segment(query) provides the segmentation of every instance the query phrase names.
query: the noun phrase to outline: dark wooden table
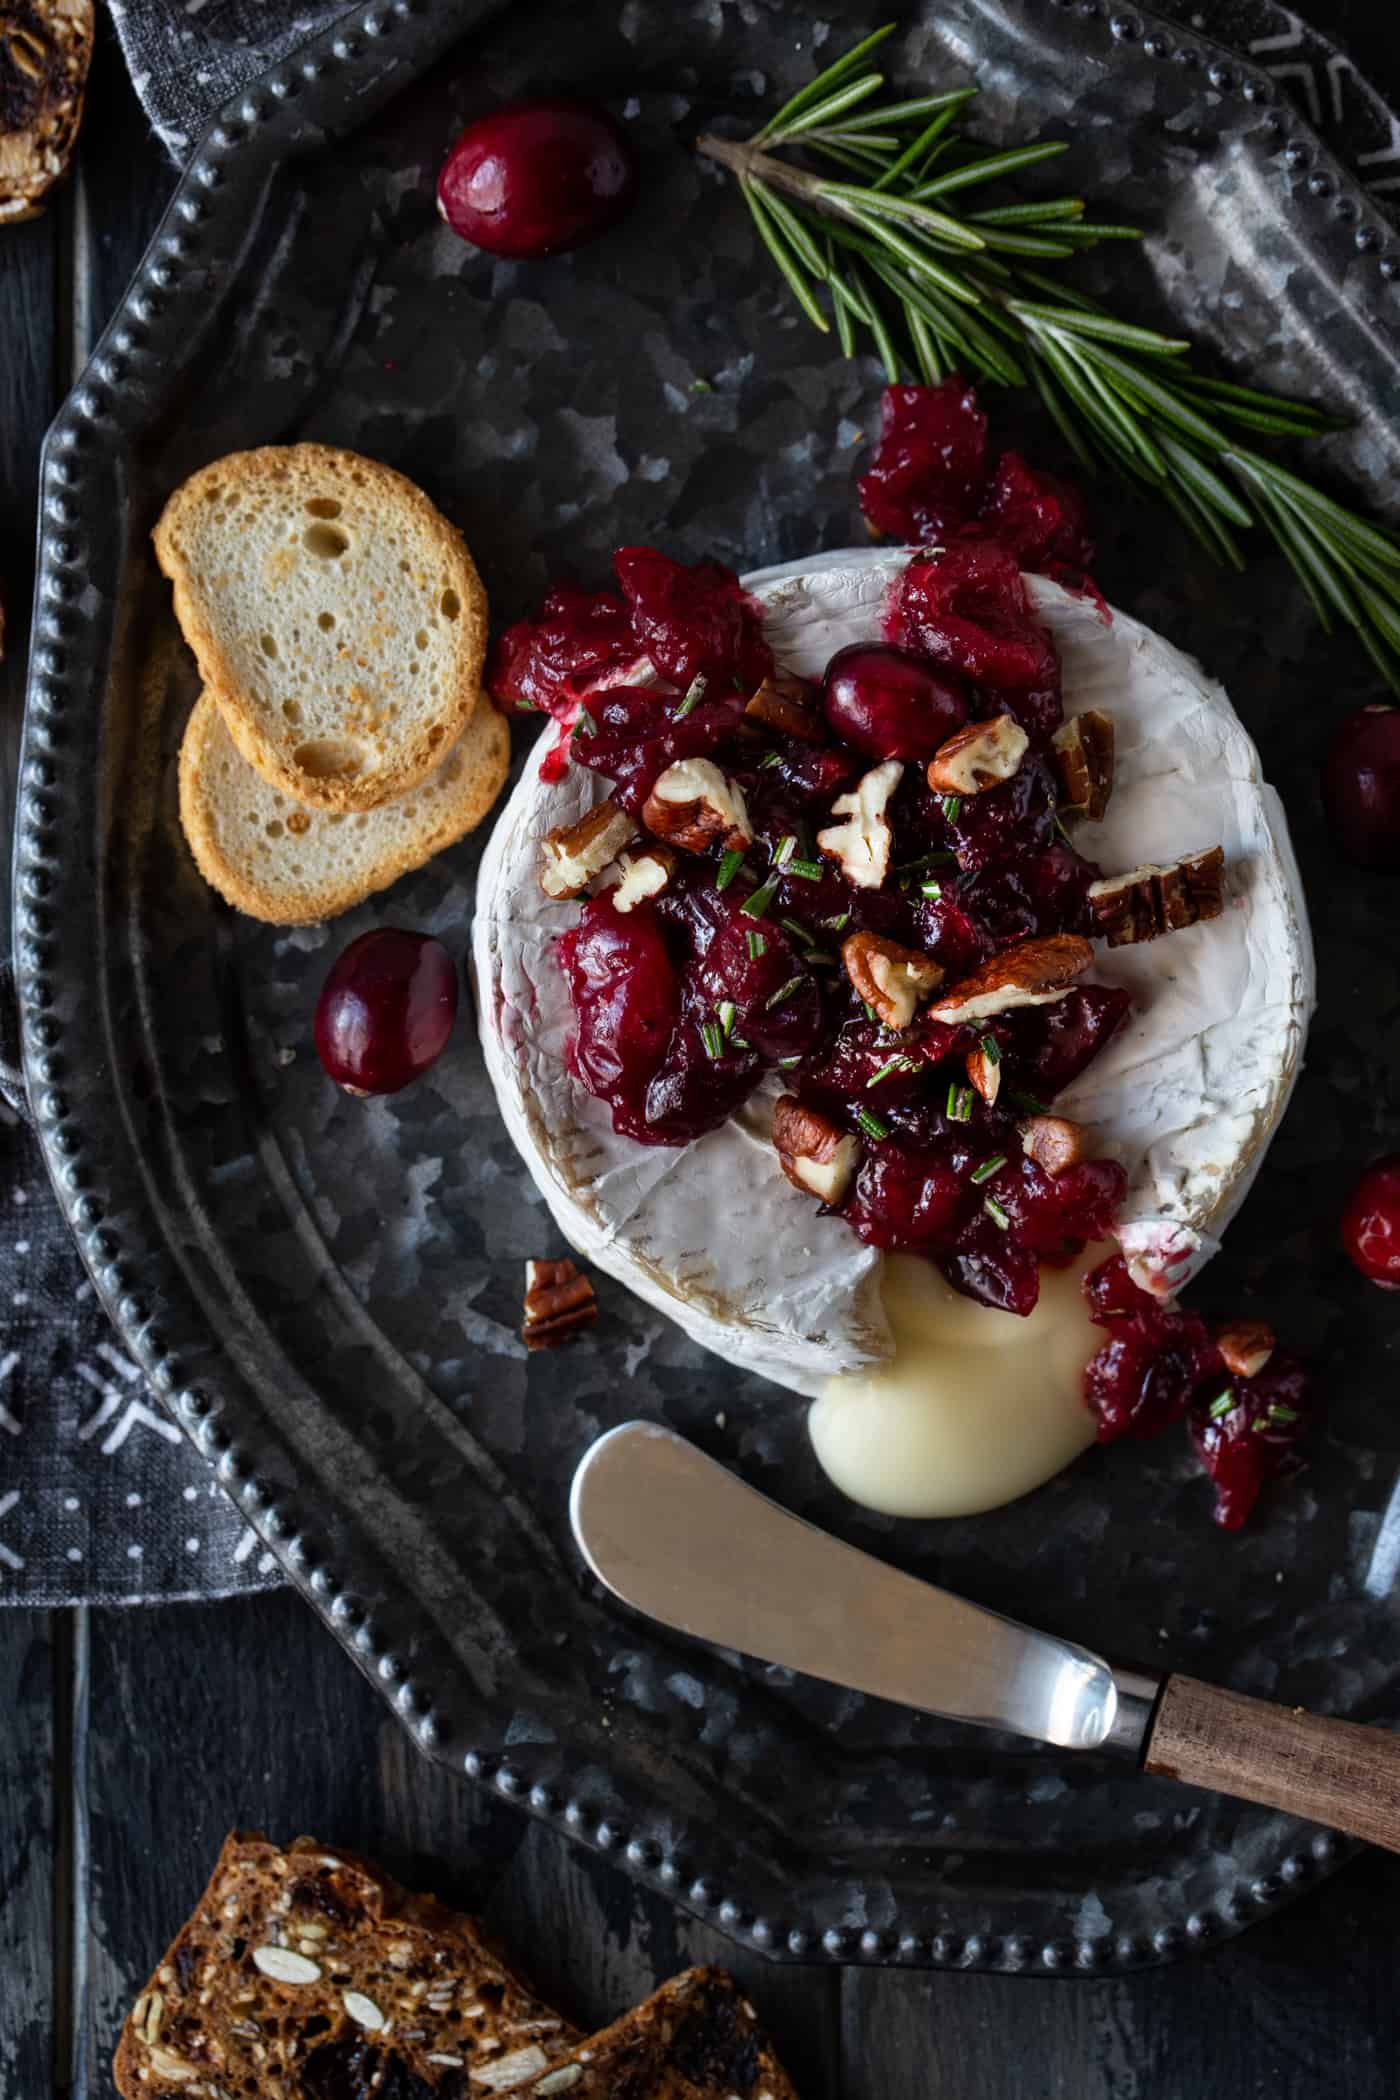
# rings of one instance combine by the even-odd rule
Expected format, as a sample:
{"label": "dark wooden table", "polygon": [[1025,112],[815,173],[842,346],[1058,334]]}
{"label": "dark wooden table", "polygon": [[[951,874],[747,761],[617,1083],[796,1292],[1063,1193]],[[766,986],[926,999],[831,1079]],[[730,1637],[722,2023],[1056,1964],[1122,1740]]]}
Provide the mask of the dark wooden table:
{"label": "dark wooden table", "polygon": [[[1047,1981],[774,1967],[738,1950],[563,1842],[422,1760],[361,1678],[292,1595],[146,1611],[0,1612],[0,2100],[110,2095],[109,2061],[125,2007],[199,1890],[224,1832],[239,1823],[285,1838],[305,1829],[379,1857],[405,1880],[485,1913],[550,1995],[582,2023],[602,2023],[686,1962],[718,1958],[745,1977],[807,2100],[1328,2100],[1392,2100],[1400,2088],[1400,1865],[1372,1855],[1255,1932],[1198,1962],[1122,1980]],[[0,571],[10,611],[10,660],[0,667],[0,792],[8,799],[20,717],[37,455],[42,433],[139,256],[171,184],[171,168],[149,138],[105,24],[78,173],[40,221],[0,234]],[[1370,0],[1333,0],[1326,17],[1377,75],[1400,80],[1400,37],[1393,8]]]}

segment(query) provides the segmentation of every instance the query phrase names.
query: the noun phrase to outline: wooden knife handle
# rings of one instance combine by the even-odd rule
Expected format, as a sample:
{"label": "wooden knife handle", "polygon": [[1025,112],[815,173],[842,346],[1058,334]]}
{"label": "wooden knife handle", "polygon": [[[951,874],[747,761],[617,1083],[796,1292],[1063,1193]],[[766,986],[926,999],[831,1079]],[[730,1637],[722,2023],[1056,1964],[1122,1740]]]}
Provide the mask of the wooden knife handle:
{"label": "wooden knife handle", "polygon": [[1143,1757],[1145,1770],[1313,1820],[1394,1851],[1400,1851],[1400,1737],[1380,1729],[1312,1715],[1242,1695],[1177,1674],[1165,1682]]}

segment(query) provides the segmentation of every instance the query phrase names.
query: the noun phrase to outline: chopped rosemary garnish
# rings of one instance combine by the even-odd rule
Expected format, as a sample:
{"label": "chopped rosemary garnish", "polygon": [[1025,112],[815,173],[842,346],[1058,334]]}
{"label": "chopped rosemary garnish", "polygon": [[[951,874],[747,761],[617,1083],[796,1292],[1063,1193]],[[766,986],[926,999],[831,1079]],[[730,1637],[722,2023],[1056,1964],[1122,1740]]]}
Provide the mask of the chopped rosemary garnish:
{"label": "chopped rosemary garnish", "polygon": [[1046,1104],[1030,1093],[1014,1089],[1009,1091],[1008,1098],[1015,1106],[1030,1114],[1047,1114],[1051,1111]]}
{"label": "chopped rosemary garnish", "polygon": [[706,693],[708,681],[702,672],[695,676],[678,706],[673,711],[675,719],[685,718],[699,703]]}
{"label": "chopped rosemary garnish", "polygon": [[999,1154],[979,1164],[970,1177],[973,1184],[978,1185],[988,1180],[1007,1164],[1007,1155]]}
{"label": "chopped rosemary garnish", "polygon": [[920,883],[920,893],[925,899],[936,900],[941,899],[943,892],[942,884],[934,878]]}
{"label": "chopped rosemary garnish", "polygon": [[780,926],[792,939],[805,948],[812,944],[813,936],[808,928],[792,917],[782,917],[779,921]]}
{"label": "chopped rosemary garnish", "polygon": [[796,851],[797,843],[796,835],[788,834],[780,840],[772,855],[772,865],[776,868],[784,868],[790,863]]}
{"label": "chopped rosemary garnish", "polygon": [[794,858],[787,863],[786,871],[788,875],[810,881],[820,881],[825,871],[821,863],[814,860],[802,858]]}
{"label": "chopped rosemary garnish", "polygon": [[1211,1421],[1218,1421],[1231,1412],[1236,1404],[1233,1388],[1226,1388],[1209,1405],[1208,1416]]}
{"label": "chopped rosemary garnish", "polygon": [[758,960],[766,953],[767,945],[765,937],[757,931],[749,930],[746,936],[746,943],[749,960]]}
{"label": "chopped rosemary garnish", "polygon": [[596,734],[597,725],[587,708],[581,708],[571,731],[571,737],[590,737]]}
{"label": "chopped rosemary garnish", "polygon": [[953,1081],[949,1084],[945,1113],[949,1119],[959,1122],[967,1122],[971,1119],[974,1097],[972,1088]]}
{"label": "chopped rosemary garnish", "polygon": [[957,368],[995,385],[1033,387],[1087,471],[1101,465],[1160,495],[1215,559],[1243,569],[1239,532],[1262,528],[1289,560],[1324,627],[1337,618],[1353,628],[1389,684],[1400,690],[1400,541],[1246,441],[1308,439],[1339,427],[1337,419],[1309,405],[1198,372],[1189,341],[1124,322],[1052,274],[1088,245],[1140,237],[1140,229],[1088,215],[1081,197],[1045,197],[982,208],[974,192],[1057,155],[1065,142],[1052,140],[990,152],[967,139],[960,127],[972,89],[880,100],[884,77],[866,61],[895,25],[885,25],[829,66],[746,142],[702,135],[697,149],[733,172],[762,240],[811,324],[829,334],[825,292],[843,352],[852,356],[872,342],[892,383],[907,375],[932,385]]}
{"label": "chopped rosemary garnish", "polygon": [[909,1072],[917,1069],[916,1062],[905,1054],[897,1053],[884,1063],[867,1082],[867,1089],[874,1087],[896,1072],[904,1071]]}
{"label": "chopped rosemary garnish", "polygon": [[740,849],[726,849],[719,860],[716,875],[716,888],[721,891],[726,889],[744,864],[744,852]]}
{"label": "chopped rosemary garnish", "polygon": [[863,1107],[856,1112],[855,1120],[863,1132],[873,1140],[882,1140],[888,1136],[888,1126],[870,1111]]}
{"label": "chopped rosemary garnish", "polygon": [[724,1053],[724,1044],[722,1031],[718,1021],[706,1021],[700,1025],[700,1033],[707,1055],[713,1060],[718,1060]]}
{"label": "chopped rosemary garnish", "polygon": [[1058,811],[1052,814],[1048,843],[1053,844],[1055,834],[1057,831],[1066,844],[1073,847],[1074,843],[1072,836],[1068,831]]}
{"label": "chopped rosemary garnish", "polygon": [[729,1039],[731,1048],[747,1051],[752,1048],[751,1042],[734,1033]]}
{"label": "chopped rosemary garnish", "polygon": [[1271,1426],[1290,1425],[1297,1422],[1299,1418],[1298,1412],[1282,1403],[1272,1403],[1267,1411],[1267,1420]]}
{"label": "chopped rosemary garnish", "polygon": [[778,879],[773,877],[753,891],[741,908],[742,913],[755,918],[763,916],[771,903],[778,886]]}
{"label": "chopped rosemary garnish", "polygon": [[783,755],[781,751],[775,749],[767,754],[759,763],[761,769],[771,768],[781,763]]}
{"label": "chopped rosemary garnish", "polygon": [[727,1040],[731,1037],[737,1016],[737,1007],[734,1001],[726,1000],[720,1003],[717,1009],[717,1016],[723,1037]]}
{"label": "chopped rosemary garnish", "polygon": [[790,978],[775,991],[764,1003],[764,1010],[769,1011],[787,1002],[803,985],[807,980],[802,973]]}
{"label": "chopped rosemary garnish", "polygon": [[1001,1230],[1006,1231],[1010,1229],[1010,1220],[1006,1211],[994,1196],[989,1195],[984,1198],[983,1207],[984,1211]]}
{"label": "chopped rosemary garnish", "polygon": [[822,923],[826,929],[837,932],[843,931],[850,921],[851,913],[849,909],[836,916],[827,918]]}
{"label": "chopped rosemary garnish", "polygon": [[778,1069],[783,1070],[791,1069],[802,1063],[802,1055],[799,1053],[780,1058],[778,1062]]}
{"label": "chopped rosemary garnish", "polygon": [[980,1040],[980,1049],[988,1064],[994,1067],[1000,1066],[1001,1054],[999,1045],[995,1037],[989,1034],[983,1034]]}
{"label": "chopped rosemary garnish", "polygon": [[816,948],[811,948],[806,951],[803,958],[808,967],[827,967],[836,965],[839,958],[827,951]]}
{"label": "chopped rosemary garnish", "polygon": [[880,1020],[880,1016],[872,1005],[868,1002],[862,1001],[867,1019],[872,1023],[879,1024]]}
{"label": "chopped rosemary garnish", "polygon": [[962,804],[962,797],[952,794],[941,797],[941,807],[945,820],[950,824],[955,823],[959,816]]}

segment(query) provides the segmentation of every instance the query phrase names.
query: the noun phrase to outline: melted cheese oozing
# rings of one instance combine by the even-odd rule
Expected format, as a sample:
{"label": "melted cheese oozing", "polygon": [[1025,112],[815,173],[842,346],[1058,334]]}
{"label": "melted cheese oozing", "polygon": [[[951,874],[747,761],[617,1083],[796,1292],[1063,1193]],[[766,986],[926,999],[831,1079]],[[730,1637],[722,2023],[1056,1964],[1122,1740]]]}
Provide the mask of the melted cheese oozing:
{"label": "melted cheese oozing", "polygon": [[992,1310],[954,1292],[930,1263],[910,1254],[886,1256],[881,1277],[883,1301],[896,1346],[892,1359],[831,1378],[809,1412],[809,1429],[819,1462],[838,1488],[855,1501],[884,1514],[926,1518],[974,1515],[1015,1500],[1049,1479],[1095,1440],[1095,1425],[1082,1397],[1082,1371],[1105,1335],[1089,1321],[1080,1279],[1110,1251],[1100,1245],[1063,1272],[1043,1267],[1039,1303],[1026,1319]]}

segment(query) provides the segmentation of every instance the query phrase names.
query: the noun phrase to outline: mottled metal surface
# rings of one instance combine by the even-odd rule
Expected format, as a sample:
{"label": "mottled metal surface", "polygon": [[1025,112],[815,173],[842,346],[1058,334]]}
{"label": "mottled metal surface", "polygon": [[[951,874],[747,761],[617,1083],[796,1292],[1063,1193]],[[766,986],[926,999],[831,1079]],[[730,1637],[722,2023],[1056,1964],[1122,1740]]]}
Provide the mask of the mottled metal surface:
{"label": "mottled metal surface", "polygon": [[[1390,1396],[1399,1311],[1347,1271],[1333,1221],[1357,1165],[1400,1135],[1393,891],[1341,873],[1319,826],[1315,762],[1336,710],[1372,690],[1358,651],[1320,636],[1280,562],[1225,580],[1159,512],[1106,483],[1094,492],[1104,588],[1225,678],[1289,807],[1311,900],[1323,985],[1309,1068],[1262,1178],[1198,1300],[1273,1317],[1321,1362],[1331,1404],[1312,1468],[1237,1539],[1217,1534],[1185,1439],[1097,1453],[1009,1512],[950,1524],[893,1523],[852,1510],[817,1477],[797,1402],[700,1354],[606,1281],[598,1327],[566,1353],[528,1360],[517,1337],[523,1260],[559,1250],[499,1125],[468,1023],[431,1077],[398,1099],[355,1104],[324,1083],[311,1048],[311,1007],[329,959],[351,935],[385,920],[432,929],[465,951],[476,850],[470,842],[329,930],[285,935],[230,918],[193,873],[174,819],[174,752],[194,687],[145,538],[164,494],[186,471],[233,445],[306,436],[357,445],[417,477],[466,531],[503,619],[565,567],[599,576],[614,545],[642,538],[751,567],[852,538],[853,476],[880,384],[796,320],[730,189],[687,150],[700,124],[752,117],[879,11],[843,8],[838,24],[753,4],[570,11],[526,4],[451,49],[472,11],[404,0],[270,79],[196,158],[149,260],[47,448],[43,561],[17,856],[17,949],[31,1090],[60,1193],[124,1340],[265,1537],[421,1741],[773,1952],[1053,1970],[1147,1962],[1240,1926],[1337,1853],[1336,1843],[1277,1817],[893,1710],[669,1639],[604,1604],[568,1545],[565,1484],[585,1443],[624,1415],[664,1418],[805,1516],[972,1597],[1112,1653],[1365,1718],[1400,1712],[1391,1500],[1400,1435]],[[1251,376],[1278,378],[1361,414],[1333,461],[1382,500],[1397,466],[1396,239],[1255,76],[1166,30],[1151,56],[1141,15],[1031,0],[937,0],[890,53],[901,80],[979,80],[988,136],[1069,129],[1072,178],[1155,227],[1147,251],[1085,266],[1144,317],[1171,309]],[[445,142],[473,111],[545,80],[610,98],[637,134],[644,178],[633,218],[598,246],[544,265],[506,265],[463,248],[436,221],[431,185]],[[995,404],[999,433],[1054,453],[1022,402]]]}

